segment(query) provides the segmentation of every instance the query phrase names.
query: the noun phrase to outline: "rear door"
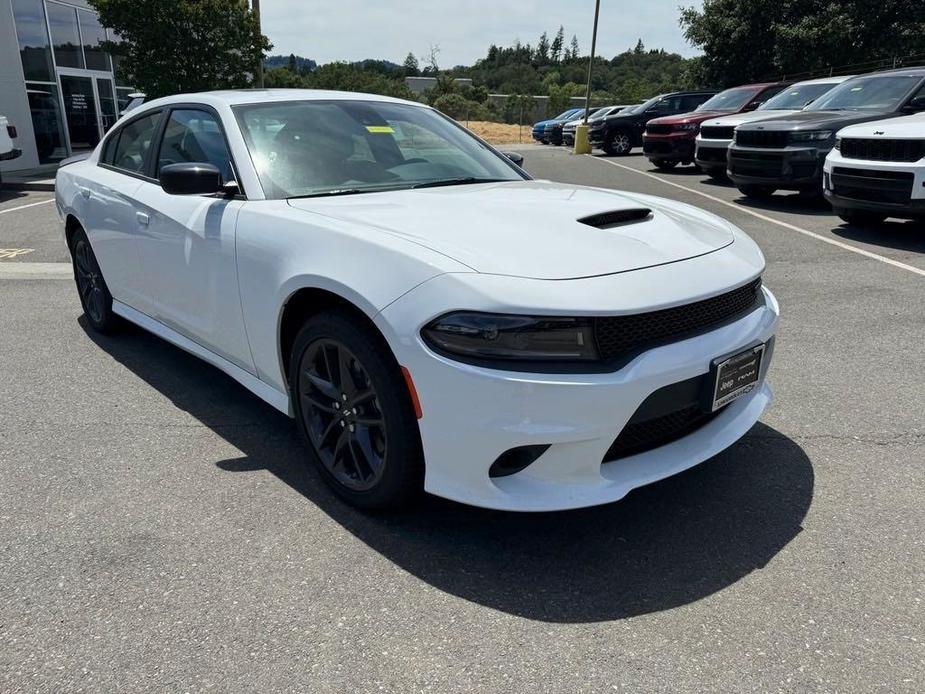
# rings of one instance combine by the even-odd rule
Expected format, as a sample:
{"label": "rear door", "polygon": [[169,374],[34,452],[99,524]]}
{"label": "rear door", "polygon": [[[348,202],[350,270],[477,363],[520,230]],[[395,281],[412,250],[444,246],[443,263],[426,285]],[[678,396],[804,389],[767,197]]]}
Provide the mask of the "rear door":
{"label": "rear door", "polygon": [[220,118],[212,108],[197,104],[172,106],[167,112],[151,170],[152,178],[143,182],[137,193],[139,221],[139,249],[144,280],[155,300],[153,317],[171,328],[251,373],[255,372],[243,324],[235,256],[235,233],[237,217],[244,200],[243,195],[228,197],[221,195],[169,195],[156,182],[160,169],[169,164],[185,162],[210,163],[218,167],[226,183],[237,179]]}
{"label": "rear door", "polygon": [[147,177],[146,173],[162,112],[156,111],[143,114],[121,125],[106,139],[97,165],[91,174],[78,182],[80,193],[86,200],[86,218],[82,220],[110,291],[115,299],[145,313],[149,313],[153,305],[152,297],[142,278],[138,244],[137,200],[135,196]]}

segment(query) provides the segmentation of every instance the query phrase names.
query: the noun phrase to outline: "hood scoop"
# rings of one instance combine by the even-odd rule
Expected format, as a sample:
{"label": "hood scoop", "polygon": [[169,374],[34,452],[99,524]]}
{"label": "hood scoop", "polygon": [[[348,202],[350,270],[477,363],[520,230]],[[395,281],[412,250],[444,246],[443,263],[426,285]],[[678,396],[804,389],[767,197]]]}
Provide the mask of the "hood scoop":
{"label": "hood scoop", "polygon": [[652,215],[652,210],[647,208],[631,208],[598,213],[577,219],[578,222],[597,228],[603,229],[622,224],[644,220]]}

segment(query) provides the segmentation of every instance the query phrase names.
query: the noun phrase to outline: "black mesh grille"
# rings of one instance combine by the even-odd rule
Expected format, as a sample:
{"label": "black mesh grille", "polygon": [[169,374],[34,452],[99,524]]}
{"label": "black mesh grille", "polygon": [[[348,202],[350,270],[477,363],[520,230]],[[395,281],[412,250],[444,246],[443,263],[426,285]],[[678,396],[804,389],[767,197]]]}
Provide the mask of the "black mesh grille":
{"label": "black mesh grille", "polygon": [[735,133],[735,139],[737,144],[751,147],[759,147],[776,148],[787,146],[789,134],[785,131],[740,130]]}
{"label": "black mesh grille", "polygon": [[689,304],[641,314],[598,318],[594,320],[595,339],[601,358],[607,362],[628,358],[660,343],[678,340],[709,329],[729,320],[755,306],[760,297],[761,281],[760,277],[748,284],[721,295]]}
{"label": "black mesh grille", "polygon": [[646,127],[646,132],[650,134],[668,134],[672,132],[674,126],[667,124],[657,124],[649,123]]}
{"label": "black mesh grille", "polygon": [[734,133],[734,126],[702,126],[700,132],[703,139],[711,139],[732,140]]}
{"label": "black mesh grille", "polygon": [[606,453],[603,462],[608,462],[656,448],[681,438],[704,426],[723,410],[709,412],[696,405],[692,405],[650,420],[628,423]]}
{"label": "black mesh grille", "polygon": [[914,140],[845,138],[841,140],[840,150],[843,157],[851,159],[881,161],[908,162],[915,162],[925,157],[925,140]]}
{"label": "black mesh grille", "polygon": [[911,172],[897,172],[862,169],[855,169],[844,167],[834,167],[831,178],[834,193],[838,196],[853,199],[896,204],[909,204],[915,175]]}
{"label": "black mesh grille", "polygon": [[724,147],[706,147],[702,146],[697,148],[697,160],[720,163],[725,163],[727,159],[727,149]]}
{"label": "black mesh grille", "polygon": [[632,221],[636,221],[644,219],[651,215],[651,210],[647,208],[631,208],[629,209],[610,211],[592,215],[576,220],[579,222],[594,227],[601,228]]}

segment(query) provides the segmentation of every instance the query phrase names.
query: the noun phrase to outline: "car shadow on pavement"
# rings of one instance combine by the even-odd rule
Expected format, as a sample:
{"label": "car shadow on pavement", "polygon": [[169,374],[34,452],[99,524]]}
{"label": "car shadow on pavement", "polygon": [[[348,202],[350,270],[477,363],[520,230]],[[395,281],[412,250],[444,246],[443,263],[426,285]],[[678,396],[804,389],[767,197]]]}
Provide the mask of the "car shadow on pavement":
{"label": "car shadow on pavement", "polygon": [[744,207],[760,211],[781,212],[808,216],[827,217],[835,218],[831,206],[822,196],[806,198],[798,193],[777,193],[767,198],[751,198],[742,194],[734,201]]}
{"label": "car shadow on pavement", "polygon": [[201,361],[143,331],[129,327],[115,338],[96,335],[80,320],[91,340],[129,370],[244,454],[240,457],[213,462],[220,469],[237,475],[265,469],[314,504],[362,542],[425,583],[453,595],[512,615],[556,623],[581,623],[607,621],[670,609],[697,601],[726,588],[770,562],[798,534],[813,497],[814,475],[810,459],[797,443],[770,427],[759,423],[742,441],[717,457],[682,474],[635,491],[619,502],[597,508],[555,513],[519,514],[478,509],[427,496],[412,509],[390,515],[359,512],[335,498],[309,464],[294,423],[216,370],[203,366]]}
{"label": "car shadow on pavement", "polygon": [[925,222],[905,221],[888,221],[875,226],[863,227],[845,223],[832,229],[833,233],[840,237],[868,244],[876,245],[897,250],[925,253]]}
{"label": "car shadow on pavement", "polygon": [[0,184],[0,203],[11,201],[27,197],[28,193],[12,189],[5,184]]}

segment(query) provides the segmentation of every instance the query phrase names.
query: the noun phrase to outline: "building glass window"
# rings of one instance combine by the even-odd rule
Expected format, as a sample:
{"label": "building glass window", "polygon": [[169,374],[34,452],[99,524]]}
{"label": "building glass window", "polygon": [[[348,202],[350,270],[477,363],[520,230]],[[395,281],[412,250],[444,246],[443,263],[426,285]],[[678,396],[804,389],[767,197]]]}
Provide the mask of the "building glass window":
{"label": "building glass window", "polygon": [[82,39],[85,59],[87,69],[106,71],[110,71],[111,67],[108,54],[103,49],[101,44],[107,40],[105,31],[95,13],[79,9],[78,13],[80,25],[80,35]]}
{"label": "building glass window", "polygon": [[42,0],[12,0],[13,15],[19,46],[24,76],[26,80],[54,81],[54,72]]}
{"label": "building glass window", "polygon": [[57,86],[50,84],[26,83],[26,89],[31,115],[38,157],[41,164],[53,163],[59,161],[67,156],[64,134],[64,122],[60,106]]}
{"label": "building glass window", "polygon": [[54,51],[55,61],[58,67],[85,68],[83,53],[79,36],[77,20],[77,9],[49,2],[47,6],[48,17]]}

